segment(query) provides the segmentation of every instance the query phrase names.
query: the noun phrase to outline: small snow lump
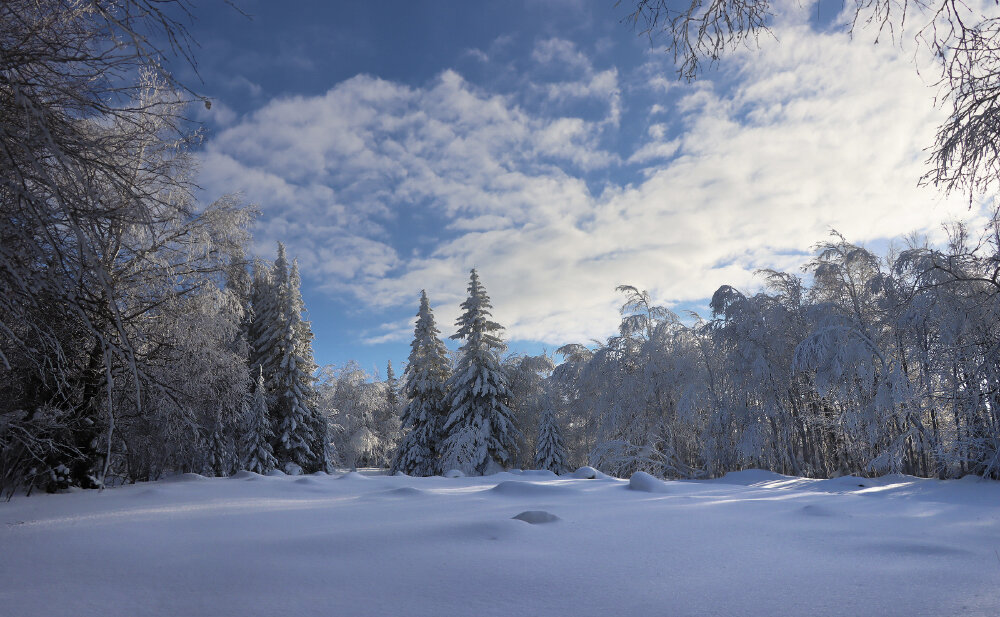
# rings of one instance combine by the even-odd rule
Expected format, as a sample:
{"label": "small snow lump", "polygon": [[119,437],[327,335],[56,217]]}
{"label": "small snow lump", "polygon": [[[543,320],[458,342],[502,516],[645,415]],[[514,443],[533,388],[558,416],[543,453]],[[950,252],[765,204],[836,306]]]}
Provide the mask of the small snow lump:
{"label": "small snow lump", "polygon": [[530,511],[525,511],[515,515],[512,519],[520,520],[530,524],[541,524],[554,522],[560,520],[559,517],[549,512],[540,510],[534,510]]}

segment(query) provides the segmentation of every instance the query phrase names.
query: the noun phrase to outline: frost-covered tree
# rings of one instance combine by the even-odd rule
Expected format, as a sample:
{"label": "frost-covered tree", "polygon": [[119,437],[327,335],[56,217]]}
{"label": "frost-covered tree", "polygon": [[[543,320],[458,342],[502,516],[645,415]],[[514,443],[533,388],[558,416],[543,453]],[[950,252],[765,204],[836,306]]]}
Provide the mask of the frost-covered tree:
{"label": "frost-covered tree", "polygon": [[116,1],[10,0],[0,6],[0,317],[0,485],[98,486],[126,460],[142,466],[119,438],[138,434],[130,445],[156,444],[157,438],[144,428],[163,424],[141,405],[149,393],[184,400],[157,379],[165,375],[163,358],[173,342],[140,340],[174,299],[191,294],[218,274],[239,217],[229,201],[209,206],[194,204],[180,85],[165,70],[160,58],[192,47],[177,10],[184,2]]}
{"label": "frost-covered tree", "polygon": [[514,465],[523,468],[532,468],[535,462],[534,455],[536,448],[537,431],[529,431],[526,427],[537,427],[545,410],[550,406],[549,386],[547,378],[555,368],[551,358],[544,354],[533,356],[521,354],[511,354],[504,358],[502,365],[503,370],[508,379],[512,417],[515,425],[524,428],[517,444],[520,455]]}
{"label": "frost-covered tree", "polygon": [[241,449],[243,456],[243,469],[264,475],[277,467],[278,463],[274,456],[271,443],[273,438],[267,404],[266,385],[264,381],[262,371],[258,371],[257,381],[245,415]]}
{"label": "frost-covered tree", "polygon": [[312,354],[312,334],[308,321],[303,319],[304,306],[301,296],[297,264],[289,266],[284,245],[279,243],[276,258],[268,273],[260,263],[255,268],[253,296],[254,322],[250,329],[252,346],[251,369],[258,367],[263,373],[269,396],[268,400],[274,435],[274,454],[281,465],[294,464],[306,470],[326,469],[329,465],[326,441],[322,434],[324,426],[317,412],[313,373],[316,367]]}
{"label": "frost-covered tree", "polygon": [[279,311],[279,321],[277,325],[276,361],[271,378],[271,386],[275,399],[273,414],[275,419],[276,457],[286,463],[293,463],[304,469],[315,467],[318,456],[312,450],[315,440],[313,411],[310,407],[312,395],[312,375],[308,370],[314,366],[311,356],[311,340],[304,338],[306,332],[301,315],[303,308],[297,278],[287,271],[283,247],[279,245],[279,254],[274,266],[274,278],[276,282]]}
{"label": "frost-covered tree", "polygon": [[465,341],[460,350],[460,357],[455,371],[448,383],[451,411],[443,427],[447,435],[443,443],[442,467],[446,469],[458,469],[467,474],[482,475],[492,470],[509,467],[517,454],[516,445],[520,432],[512,420],[509,388],[499,360],[504,344],[496,334],[503,327],[490,320],[492,304],[474,268],[471,273],[467,300],[461,305],[463,312],[457,321],[458,331],[452,338]]}
{"label": "frost-covered tree", "polygon": [[321,368],[319,389],[319,410],[329,420],[330,434],[340,461],[349,468],[364,467],[389,467],[399,436],[400,429],[398,412],[390,407],[386,383],[365,371],[353,360],[337,370],[329,366]]}
{"label": "frost-covered tree", "polygon": [[439,469],[438,461],[442,444],[444,422],[448,417],[447,381],[450,374],[450,364],[446,347],[440,339],[426,292],[422,291],[410,354],[404,374],[403,395],[407,402],[402,412],[402,427],[407,431],[396,452],[392,467],[393,472],[401,471],[410,475],[429,476],[446,470]]}
{"label": "frost-covered tree", "polygon": [[545,410],[541,416],[536,444],[534,467],[538,469],[549,470],[557,474],[561,474],[568,470],[566,452],[554,410],[550,407]]}

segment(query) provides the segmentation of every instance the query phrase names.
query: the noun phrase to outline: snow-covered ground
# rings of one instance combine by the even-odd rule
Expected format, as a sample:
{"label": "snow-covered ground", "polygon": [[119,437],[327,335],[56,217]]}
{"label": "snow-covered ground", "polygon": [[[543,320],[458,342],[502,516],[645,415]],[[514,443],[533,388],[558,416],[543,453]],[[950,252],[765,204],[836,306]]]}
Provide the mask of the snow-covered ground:
{"label": "snow-covered ground", "polygon": [[944,482],[895,476],[872,480],[851,477],[816,481],[747,470],[715,481],[663,483],[643,474],[628,480],[557,477],[547,472],[504,473],[481,478],[410,478],[348,474],[341,476],[265,477],[243,472],[229,479],[208,479],[190,474],[159,482],[107,490],[15,498],[0,505],[0,614],[15,617],[262,615],[270,616],[440,616],[618,615],[639,616],[1000,615],[1000,483],[969,479]]}

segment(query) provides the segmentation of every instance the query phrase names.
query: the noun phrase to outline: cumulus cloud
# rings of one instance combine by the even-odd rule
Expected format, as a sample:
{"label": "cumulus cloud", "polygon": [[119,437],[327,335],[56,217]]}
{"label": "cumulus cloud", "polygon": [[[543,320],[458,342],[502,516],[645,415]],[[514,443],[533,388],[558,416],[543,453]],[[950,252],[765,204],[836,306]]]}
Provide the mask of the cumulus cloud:
{"label": "cumulus cloud", "polygon": [[[342,82],[322,96],[277,99],[221,131],[204,149],[202,184],[218,192],[239,189],[264,212],[258,235],[264,244],[284,238],[299,256],[306,280],[372,311],[414,305],[419,289],[428,289],[446,335],[464,295],[468,269],[477,266],[510,338],[556,344],[607,336],[617,324],[615,285],[630,282],[666,303],[690,303],[706,298],[721,284],[751,287],[758,267],[794,268],[807,259],[809,247],[835,227],[853,241],[871,242],[916,230],[933,234],[943,220],[969,216],[965,202],[916,187],[927,146],[941,115],[907,57],[891,48],[852,44],[846,35],[813,32],[803,23],[781,24],[776,41],[762,39],[761,51],[732,57],[718,80],[687,85],[665,78],[644,79],[646,90],[678,96],[675,107],[645,106],[658,120],[625,157],[604,146],[624,106],[617,69],[599,68],[574,44],[556,38],[540,42],[532,57],[540,67],[560,63],[567,73],[533,85],[555,99],[574,97],[602,104],[600,113],[572,114],[557,105],[529,105],[515,94],[487,91],[448,69],[420,88],[362,75]],[[412,327],[407,320],[388,322],[365,337],[369,343],[408,339]],[[433,245],[415,241],[433,236]]]}

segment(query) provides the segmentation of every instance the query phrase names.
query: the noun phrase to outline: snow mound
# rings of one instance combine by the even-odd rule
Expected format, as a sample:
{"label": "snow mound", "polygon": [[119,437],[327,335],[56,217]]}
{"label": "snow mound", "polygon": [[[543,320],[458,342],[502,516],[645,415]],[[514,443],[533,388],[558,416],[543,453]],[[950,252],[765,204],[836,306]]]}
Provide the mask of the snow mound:
{"label": "snow mound", "polygon": [[210,480],[206,477],[195,473],[183,473],[165,477],[160,482],[167,483],[196,482]]}
{"label": "snow mound", "polygon": [[466,475],[461,471],[457,469],[453,469],[444,473],[444,477],[449,478],[462,478]]}
{"label": "snow mound", "polygon": [[267,476],[279,477],[288,475],[282,471],[277,469],[273,469],[273,470],[268,471]]}
{"label": "snow mound", "polygon": [[320,483],[314,478],[310,477],[302,477],[295,480],[295,484],[304,485],[315,486]]}
{"label": "snow mound", "polygon": [[489,489],[489,492],[505,496],[514,497],[542,497],[564,495],[570,490],[567,487],[521,481],[504,481]]}
{"label": "snow mound", "polygon": [[230,476],[230,479],[243,480],[256,480],[264,477],[259,474],[246,470],[240,470]]}
{"label": "snow mound", "polygon": [[395,477],[406,477],[406,478],[410,477],[409,475],[401,471],[397,471],[392,475]]}
{"label": "snow mound", "polygon": [[579,479],[606,479],[610,477],[590,466],[584,466],[579,468],[573,473],[573,477]]}
{"label": "snow mound", "polygon": [[549,512],[540,510],[523,511],[511,518],[513,519],[523,521],[530,524],[542,524],[555,522],[561,519],[557,516]]}
{"label": "snow mound", "polygon": [[303,469],[298,465],[292,462],[287,462],[284,467],[284,472],[288,475],[296,476],[303,475]]}
{"label": "snow mound", "polygon": [[369,479],[362,474],[356,471],[349,471],[340,476],[337,480],[359,480],[368,481]]}
{"label": "snow mound", "polygon": [[669,492],[667,486],[664,482],[645,472],[640,471],[635,473],[630,477],[628,488],[637,491],[653,493]]}
{"label": "snow mound", "polygon": [[309,475],[316,476],[327,476],[331,475],[328,472],[320,470],[321,471],[316,471]]}

